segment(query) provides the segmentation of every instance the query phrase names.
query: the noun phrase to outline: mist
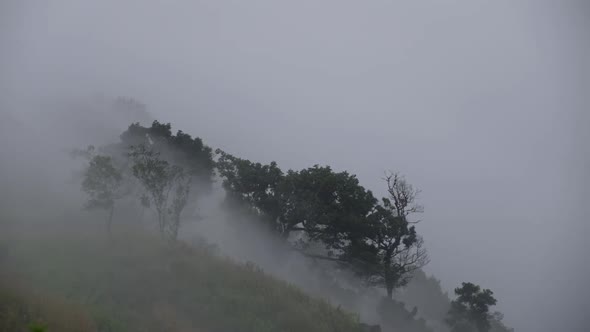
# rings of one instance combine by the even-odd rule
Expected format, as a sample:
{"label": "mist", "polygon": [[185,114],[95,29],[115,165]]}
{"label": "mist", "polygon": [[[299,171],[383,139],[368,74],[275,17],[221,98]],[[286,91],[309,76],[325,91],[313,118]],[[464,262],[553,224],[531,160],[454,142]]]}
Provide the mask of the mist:
{"label": "mist", "polygon": [[[309,1],[283,2],[261,1],[178,1],[165,4],[136,1],[72,1],[50,2],[6,1],[0,4],[0,100],[3,120],[2,165],[3,196],[37,192],[42,183],[24,179],[25,170],[53,174],[43,186],[58,193],[71,174],[64,166],[67,158],[56,151],[114,140],[134,120],[147,124],[154,118],[202,138],[209,145],[258,162],[276,161],[287,170],[322,164],[357,174],[362,184],[381,196],[386,194],[382,174],[389,169],[402,171],[422,192],[418,200],[426,207],[419,228],[432,258],[425,270],[439,278],[449,294],[462,281],[471,280],[494,290],[507,324],[519,331],[583,331],[583,318],[590,299],[585,283],[590,276],[586,262],[587,240],[588,155],[588,32],[589,7],[581,1],[509,1],[397,2]],[[94,117],[87,100],[120,95],[133,97],[146,104],[150,115],[139,118]],[[194,226],[235,258],[256,260],[255,249],[247,256],[242,248],[231,248],[230,231],[209,220]],[[273,265],[261,258],[258,263],[271,270]],[[22,128],[22,136],[15,140],[16,128]],[[274,271],[280,278],[291,274]]]}

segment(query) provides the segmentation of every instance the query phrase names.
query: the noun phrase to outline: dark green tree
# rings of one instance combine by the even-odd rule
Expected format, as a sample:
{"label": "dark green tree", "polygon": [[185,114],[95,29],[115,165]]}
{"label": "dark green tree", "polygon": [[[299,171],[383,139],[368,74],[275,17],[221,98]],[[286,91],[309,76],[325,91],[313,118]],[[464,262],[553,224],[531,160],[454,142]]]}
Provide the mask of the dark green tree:
{"label": "dark green tree", "polygon": [[[265,165],[238,158],[217,149],[219,157],[217,164],[229,199],[249,206],[279,234],[286,239],[294,232],[301,232],[302,236],[294,243],[296,248],[310,257],[333,260],[352,267],[372,285],[384,285],[390,298],[394,289],[406,284],[413,271],[425,265],[429,259],[421,237],[417,235],[413,222],[408,220],[409,214],[423,211],[415,202],[418,192],[397,173],[391,173],[386,178],[389,195],[380,205],[370,191],[361,186],[357,178],[346,172],[335,172],[328,166],[315,166],[298,171],[282,172],[275,162]],[[311,244],[320,244],[326,250],[311,253],[308,249]]]}
{"label": "dark green tree", "polygon": [[111,235],[111,228],[115,206],[115,201],[121,197],[121,183],[123,178],[120,171],[113,165],[111,157],[99,155],[96,155],[90,159],[89,165],[85,172],[82,187],[83,191],[87,193],[89,198],[86,204],[86,209],[103,209],[109,212],[106,225],[109,236]]}
{"label": "dark green tree", "polygon": [[[121,142],[111,147],[111,155],[123,156],[121,163],[126,164],[129,170],[132,166],[132,162],[128,157],[127,152],[130,147],[143,145],[148,146],[150,150],[158,154],[159,159],[182,168],[185,180],[190,178],[190,189],[184,209],[194,217],[198,206],[198,197],[211,191],[215,165],[211,148],[205,145],[200,138],[194,137],[179,130],[173,135],[170,123],[162,123],[155,121],[148,127],[143,127],[138,123],[131,124],[125,132],[120,136]],[[141,196],[145,192],[136,192],[141,201]]]}
{"label": "dark green tree", "polygon": [[281,202],[283,194],[281,191],[285,177],[282,171],[274,161],[266,165],[235,157],[217,148],[216,153],[219,157],[216,164],[219,175],[223,178],[223,186],[226,192],[227,198],[227,203],[236,207],[248,207],[252,213],[262,220],[274,231],[285,238],[289,236],[291,229],[286,223],[283,218],[283,211]]}
{"label": "dark green tree", "polygon": [[451,328],[451,332],[471,332],[475,330],[482,332],[489,332],[491,327],[490,320],[489,307],[495,305],[497,301],[493,296],[493,292],[488,289],[481,289],[479,286],[469,282],[463,282],[461,287],[455,289],[456,299],[451,302],[451,306],[449,310],[446,322]]}
{"label": "dark green tree", "polygon": [[247,205],[278,234],[287,240],[295,231],[305,234],[297,243],[299,249],[304,249],[310,243],[321,242],[336,256],[346,245],[348,234],[367,217],[376,201],[371,192],[363,188],[356,177],[345,172],[335,172],[328,166],[315,166],[299,171],[290,170],[285,175],[275,162],[265,165],[234,157],[220,150],[216,150],[219,157],[217,164],[218,170],[223,179],[223,183],[228,199],[235,203]]}
{"label": "dark green tree", "polygon": [[362,227],[376,202],[372,193],[361,186],[356,176],[345,172],[335,172],[328,166],[315,166],[299,171],[289,171],[280,187],[281,191],[280,202],[282,214],[282,221],[289,230],[300,230],[304,232],[308,243],[320,242],[325,245],[331,257],[340,257],[350,241],[351,234]]}
{"label": "dark green tree", "polygon": [[351,229],[345,255],[359,274],[364,277],[368,284],[376,286],[382,286],[387,290],[387,295],[391,300],[394,290],[407,284],[415,271],[423,267],[430,261],[422,239],[417,233],[414,225],[415,221],[407,220],[410,214],[422,211],[422,207],[415,203],[418,192],[397,173],[389,173],[384,180],[387,184],[388,198],[383,198],[381,204],[376,204],[364,223],[358,225],[356,229]]}
{"label": "dark green tree", "polygon": [[154,121],[150,127],[144,127],[137,123],[131,124],[125,132],[121,136],[122,151],[126,151],[129,147],[143,145],[149,146],[152,151],[159,153],[159,158],[175,165],[182,167],[187,175],[191,176],[193,180],[193,184],[197,185],[199,190],[209,190],[211,186],[214,173],[215,164],[213,157],[212,149],[204,144],[200,138],[189,135],[180,130],[175,134],[172,133],[171,124]]}

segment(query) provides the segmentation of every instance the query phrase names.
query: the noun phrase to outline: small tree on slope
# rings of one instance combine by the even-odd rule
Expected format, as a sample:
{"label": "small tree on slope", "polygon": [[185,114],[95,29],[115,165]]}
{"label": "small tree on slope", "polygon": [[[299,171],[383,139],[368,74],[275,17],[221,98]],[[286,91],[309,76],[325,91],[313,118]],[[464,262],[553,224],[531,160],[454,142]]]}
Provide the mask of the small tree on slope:
{"label": "small tree on slope", "polygon": [[107,156],[96,155],[90,159],[89,165],[84,175],[84,179],[82,183],[82,190],[88,194],[89,198],[86,204],[86,209],[103,209],[108,211],[107,224],[106,222],[108,236],[111,237],[111,229],[115,206],[115,201],[120,198],[120,190],[122,178],[121,172],[114,167],[111,157]]}
{"label": "small tree on slope", "polygon": [[133,174],[141,183],[150,197],[158,216],[158,224],[161,235],[168,238],[173,241],[177,239],[180,223],[181,213],[187,204],[190,191],[191,177],[187,175],[182,167],[170,164],[166,161],[159,158],[159,153],[153,151],[142,144],[142,145],[131,147],[129,154],[133,162],[132,169]]}

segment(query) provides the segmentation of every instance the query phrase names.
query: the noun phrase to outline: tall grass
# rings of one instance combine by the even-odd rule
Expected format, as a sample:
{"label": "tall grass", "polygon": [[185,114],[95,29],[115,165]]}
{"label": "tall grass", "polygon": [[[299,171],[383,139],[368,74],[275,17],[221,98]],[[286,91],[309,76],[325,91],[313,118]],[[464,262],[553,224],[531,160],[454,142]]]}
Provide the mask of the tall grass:
{"label": "tall grass", "polygon": [[[27,285],[33,285],[59,300],[46,308],[46,314],[34,315],[18,322],[19,326],[39,320],[48,324],[48,331],[71,331],[58,328],[53,321],[77,323],[77,331],[143,331],[273,332],[278,331],[335,332],[360,331],[356,316],[337,309],[324,301],[310,297],[292,285],[276,280],[251,264],[238,264],[228,259],[218,257],[204,246],[192,246],[182,243],[172,246],[143,231],[131,230],[119,234],[110,241],[103,237],[82,230],[68,232],[51,231],[22,233],[0,239],[3,246],[10,248],[0,263],[2,268],[11,271],[13,280],[17,278]],[[18,297],[20,302],[34,302],[35,297],[24,290]],[[13,312],[22,306],[8,300],[6,313]],[[71,317],[67,314],[73,305],[77,306]],[[0,287],[0,291],[6,291],[12,287]]]}
{"label": "tall grass", "polygon": [[42,291],[37,290],[33,285],[26,285],[22,282],[19,282],[14,276],[8,277],[5,273],[0,278],[0,332],[41,331],[59,331],[66,332],[89,331],[97,331],[96,327],[93,320],[88,313],[81,309],[73,303],[66,301],[63,297],[52,295]]}

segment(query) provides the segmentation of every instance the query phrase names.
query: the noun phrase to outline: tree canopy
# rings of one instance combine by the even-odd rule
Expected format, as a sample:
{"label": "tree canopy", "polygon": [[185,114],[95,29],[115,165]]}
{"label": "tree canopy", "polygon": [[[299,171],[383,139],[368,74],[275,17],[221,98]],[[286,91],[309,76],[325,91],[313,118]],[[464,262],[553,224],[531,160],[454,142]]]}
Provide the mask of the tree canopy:
{"label": "tree canopy", "polygon": [[463,282],[461,287],[455,289],[455,293],[457,297],[451,304],[448,315],[447,321],[453,332],[469,332],[475,329],[480,332],[489,332],[491,327],[490,320],[489,307],[495,305],[497,301],[493,296],[493,292],[488,289],[483,289],[479,286],[469,282]]}
{"label": "tree canopy", "polygon": [[[417,192],[399,174],[393,173],[386,178],[389,196],[379,202],[370,191],[361,186],[356,176],[345,172],[335,172],[328,166],[315,166],[298,171],[290,170],[284,173],[274,161],[266,165],[235,157],[219,149],[215,152],[219,155],[217,166],[229,199],[235,203],[248,205],[282,237],[287,239],[296,232],[301,233],[297,241],[293,243],[294,247],[313,257],[335,260],[352,267],[372,285],[384,285],[390,298],[394,289],[407,284],[412,271],[425,265],[429,261],[422,240],[417,234],[415,228],[408,219],[409,214],[421,211],[421,207],[415,204]],[[306,251],[311,243],[324,245],[324,252],[320,254]]]}
{"label": "tree canopy", "polygon": [[205,145],[199,137],[194,137],[179,130],[173,135],[170,123],[161,123],[154,120],[150,127],[144,127],[137,123],[131,124],[125,132],[120,135],[121,143],[116,146],[119,150],[127,151],[132,146],[146,145],[155,152],[159,153],[159,158],[173,164],[183,167],[186,172],[194,179],[194,185],[199,187],[199,191],[206,192],[211,188],[215,165],[211,148]]}

